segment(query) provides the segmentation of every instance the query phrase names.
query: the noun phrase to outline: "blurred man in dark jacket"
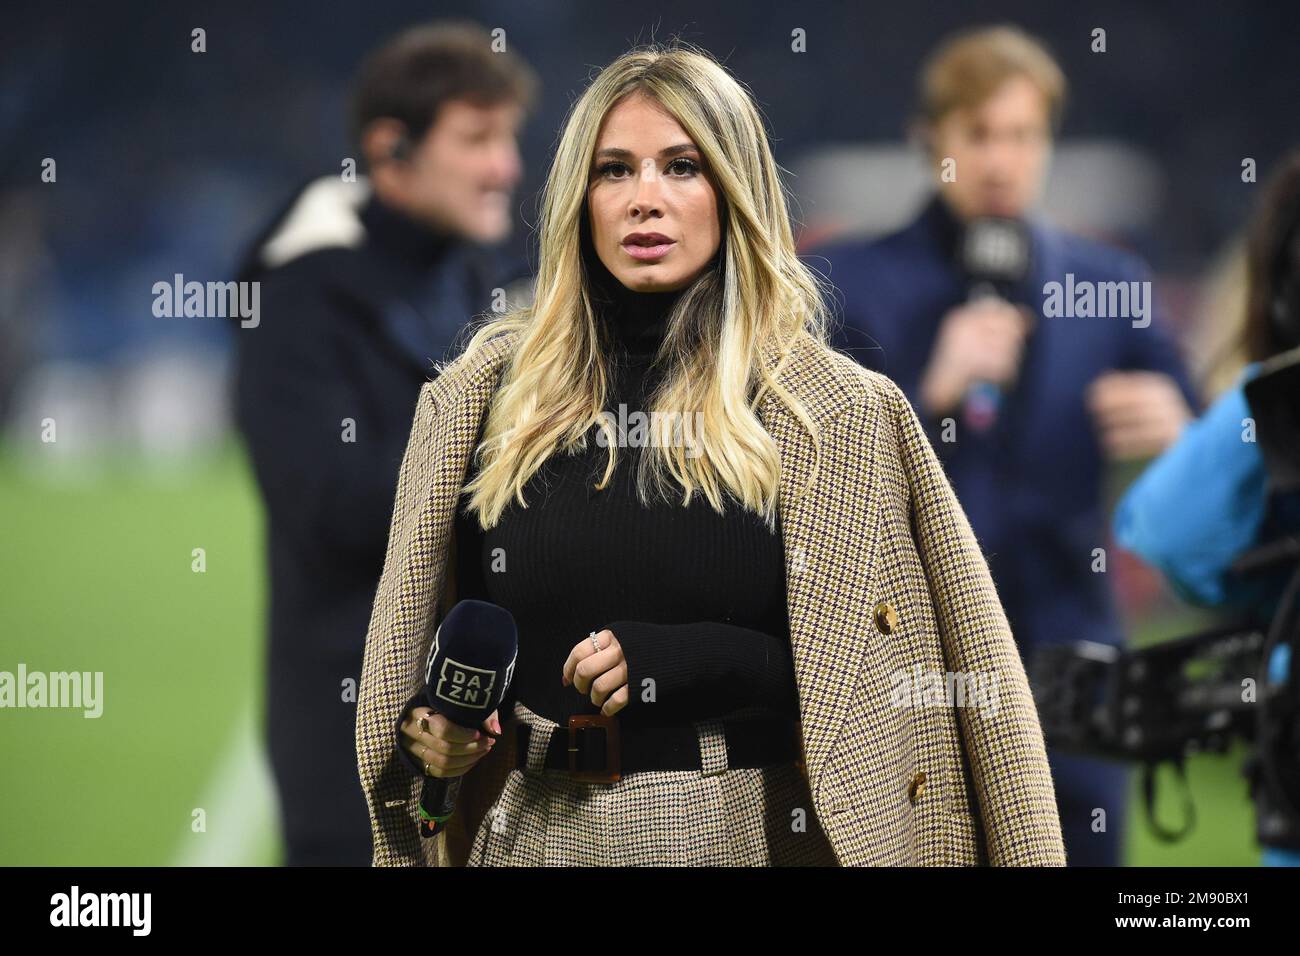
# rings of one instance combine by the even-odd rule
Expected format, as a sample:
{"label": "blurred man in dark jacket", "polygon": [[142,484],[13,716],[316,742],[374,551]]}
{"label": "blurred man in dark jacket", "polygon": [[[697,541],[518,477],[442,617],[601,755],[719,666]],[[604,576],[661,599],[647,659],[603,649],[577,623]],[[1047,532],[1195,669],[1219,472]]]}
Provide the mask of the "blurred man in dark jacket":
{"label": "blurred man in dark jacket", "polygon": [[[1041,644],[1082,640],[1118,645],[1123,635],[1099,552],[1108,541],[1101,507],[1105,460],[1151,457],[1175,441],[1196,400],[1174,344],[1155,311],[1148,272],[1139,260],[1116,249],[1056,230],[1035,214],[1065,93],[1065,78],[1045,48],[1017,29],[997,28],[969,32],[934,53],[922,75],[922,129],[940,187],[913,224],[876,242],[843,241],[809,252],[809,263],[828,274],[842,299],[844,324],[834,344],[897,381],[917,408],[988,559],[1023,656]],[[1122,766],[1069,756],[1049,748],[1069,863],[1116,866],[1120,857],[1128,780]],[[988,248],[971,250],[974,235]]]}
{"label": "blurred man in dark jacket", "polygon": [[475,316],[527,295],[526,268],[491,248],[510,234],[512,197],[522,173],[516,134],[535,97],[536,79],[530,68],[511,53],[495,51],[487,31],[461,22],[410,29],[369,56],[354,92],[354,131],[369,177],[327,176],[300,190],[255,245],[239,279],[260,282],[260,322],[236,329],[237,420],[245,437],[265,503],[271,584],[267,733],[289,865],[370,865],[372,854],[370,821],[359,783],[354,740],[355,703],[369,618],[385,552],[397,477],[420,388],[463,342],[462,330]]}

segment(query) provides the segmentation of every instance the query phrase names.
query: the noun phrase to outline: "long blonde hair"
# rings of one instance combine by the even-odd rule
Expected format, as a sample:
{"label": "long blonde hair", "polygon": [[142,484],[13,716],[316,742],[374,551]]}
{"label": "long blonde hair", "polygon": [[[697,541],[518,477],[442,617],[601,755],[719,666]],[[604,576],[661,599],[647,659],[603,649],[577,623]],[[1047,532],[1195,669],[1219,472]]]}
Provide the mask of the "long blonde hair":
{"label": "long blonde hair", "polygon": [[[639,457],[638,495],[646,503],[648,484],[663,492],[668,476],[681,488],[683,506],[698,492],[721,514],[725,492],[774,526],[780,478],[780,450],[756,412],[769,389],[817,441],[816,428],[802,406],[776,379],[795,349],[810,339],[825,347],[827,321],[820,279],[797,258],[783,187],[758,110],[746,89],[709,55],[686,44],[640,46],[619,57],[599,73],[570,110],[542,196],[538,276],[532,303],[485,322],[465,348],[470,355],[498,334],[520,333],[489,407],[482,440],[474,455],[480,472],[464,489],[483,529],[494,527],[512,498],[524,507],[523,487],[558,448],[570,453],[585,446],[587,433],[595,424],[613,438],[604,415],[608,374],[603,356],[599,316],[593,309],[591,269],[599,268],[591,245],[586,196],[598,131],[608,110],[630,93],[646,94],[677,119],[698,147],[718,193],[721,241],[715,261],[676,299],[655,363],[664,373],[647,404],[670,417],[689,409],[702,426],[698,445],[690,455],[680,442],[657,444]],[[606,487],[616,465],[616,441],[610,440],[607,466],[597,489]]]}

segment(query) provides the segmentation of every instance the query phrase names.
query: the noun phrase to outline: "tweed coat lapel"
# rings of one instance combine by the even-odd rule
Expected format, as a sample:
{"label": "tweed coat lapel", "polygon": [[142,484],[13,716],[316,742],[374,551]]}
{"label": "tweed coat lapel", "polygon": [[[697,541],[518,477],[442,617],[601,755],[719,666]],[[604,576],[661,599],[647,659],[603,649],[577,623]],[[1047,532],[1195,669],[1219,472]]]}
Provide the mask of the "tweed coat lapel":
{"label": "tweed coat lapel", "polygon": [[[871,494],[855,496],[867,509],[857,516],[837,511],[840,502],[820,494],[797,495],[813,468],[816,452],[811,436],[781,400],[769,392],[760,405],[760,417],[780,448],[782,467],[779,491],[779,510],[786,563],[787,599],[791,641],[802,714],[804,754],[810,785],[814,794],[847,712],[851,679],[861,672],[867,641],[841,639],[832,632],[848,624],[826,597],[827,580],[866,581],[876,552],[873,522],[864,519],[873,510]],[[430,399],[437,406],[433,456],[435,470],[427,503],[428,540],[445,543],[452,531],[459,488],[463,485],[482,419],[511,351],[511,335],[504,335],[487,345],[481,361],[458,367],[455,363],[432,383]],[[811,420],[820,428],[830,423],[855,395],[854,378],[835,363],[821,360],[815,347],[807,344],[792,353],[777,380],[801,399]],[[875,455],[867,454],[854,463],[856,470],[832,475],[837,487],[850,483],[860,492],[874,489]],[[434,582],[442,579],[443,567],[432,568]],[[446,548],[438,547],[435,552],[444,560]],[[845,562],[860,562],[847,570]]]}

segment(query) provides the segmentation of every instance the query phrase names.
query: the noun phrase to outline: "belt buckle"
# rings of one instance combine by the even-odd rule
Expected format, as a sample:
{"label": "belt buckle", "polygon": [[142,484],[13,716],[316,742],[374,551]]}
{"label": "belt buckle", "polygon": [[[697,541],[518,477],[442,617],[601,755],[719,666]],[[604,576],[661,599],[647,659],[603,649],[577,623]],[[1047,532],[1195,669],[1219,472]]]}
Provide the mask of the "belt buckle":
{"label": "belt buckle", "polygon": [[[585,782],[602,783],[612,783],[620,780],[619,737],[617,716],[593,715],[571,715],[568,720],[568,770],[574,780]],[[595,728],[604,728],[606,741],[605,756],[605,771],[578,771],[576,765],[576,756],[579,751],[576,738],[578,730],[589,730]]]}

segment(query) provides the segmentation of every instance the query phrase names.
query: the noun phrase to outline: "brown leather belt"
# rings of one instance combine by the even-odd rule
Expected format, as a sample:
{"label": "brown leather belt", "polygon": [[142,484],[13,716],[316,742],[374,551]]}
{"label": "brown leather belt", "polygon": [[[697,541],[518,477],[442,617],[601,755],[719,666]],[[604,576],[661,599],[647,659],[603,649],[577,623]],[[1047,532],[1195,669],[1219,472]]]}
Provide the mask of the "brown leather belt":
{"label": "brown leather belt", "polygon": [[[576,780],[591,782],[615,782],[624,774],[649,770],[703,770],[698,733],[693,724],[662,726],[620,726],[618,716],[606,717],[598,715],[575,715],[552,732],[544,760],[545,769],[568,771]],[[791,717],[746,716],[721,719],[726,741],[728,768],[761,767],[800,762],[801,756],[799,722]],[[516,768],[527,768],[528,743],[533,727],[525,722],[516,726]]]}

